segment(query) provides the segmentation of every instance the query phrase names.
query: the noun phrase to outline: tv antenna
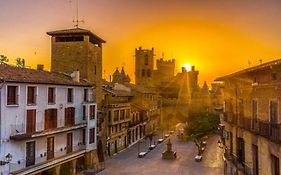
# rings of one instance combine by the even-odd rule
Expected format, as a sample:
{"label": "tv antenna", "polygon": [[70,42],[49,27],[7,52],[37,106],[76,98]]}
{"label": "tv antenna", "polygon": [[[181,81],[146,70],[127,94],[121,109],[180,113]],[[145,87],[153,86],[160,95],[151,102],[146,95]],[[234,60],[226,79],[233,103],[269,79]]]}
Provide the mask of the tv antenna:
{"label": "tv antenna", "polygon": [[[74,27],[78,28],[79,27],[79,23],[85,23],[85,21],[83,20],[79,20],[79,0],[76,0],[76,19],[74,20],[73,18]],[[70,0],[69,2],[71,3],[73,1]]]}

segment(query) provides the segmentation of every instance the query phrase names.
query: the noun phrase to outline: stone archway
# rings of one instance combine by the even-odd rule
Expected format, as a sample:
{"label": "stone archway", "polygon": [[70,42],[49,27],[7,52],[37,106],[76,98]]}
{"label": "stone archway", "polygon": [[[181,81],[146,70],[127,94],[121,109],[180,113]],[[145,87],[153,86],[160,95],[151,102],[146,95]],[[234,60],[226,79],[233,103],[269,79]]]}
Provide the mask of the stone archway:
{"label": "stone archway", "polygon": [[102,153],[104,153],[103,149],[103,145],[101,140],[98,141],[97,150],[99,162],[104,162],[105,161],[104,158],[104,154]]}

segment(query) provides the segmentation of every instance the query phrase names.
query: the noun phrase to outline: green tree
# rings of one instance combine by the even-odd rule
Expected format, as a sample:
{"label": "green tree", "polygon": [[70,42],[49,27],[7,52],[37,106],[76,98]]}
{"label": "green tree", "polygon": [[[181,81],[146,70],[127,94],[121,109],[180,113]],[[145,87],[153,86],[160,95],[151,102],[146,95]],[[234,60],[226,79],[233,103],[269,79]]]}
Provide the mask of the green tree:
{"label": "green tree", "polygon": [[0,55],[0,64],[2,64],[8,62],[10,60],[6,57],[8,56],[2,55]]}
{"label": "green tree", "polygon": [[25,60],[22,58],[18,57],[16,60],[16,66],[19,67],[25,67]]}
{"label": "green tree", "polygon": [[218,127],[220,122],[219,115],[214,113],[204,112],[193,112],[189,114],[189,119],[185,128],[185,132],[188,137],[194,142],[196,146],[198,151],[198,155],[201,155],[203,152],[202,147],[203,149],[203,142],[207,136],[217,130]]}

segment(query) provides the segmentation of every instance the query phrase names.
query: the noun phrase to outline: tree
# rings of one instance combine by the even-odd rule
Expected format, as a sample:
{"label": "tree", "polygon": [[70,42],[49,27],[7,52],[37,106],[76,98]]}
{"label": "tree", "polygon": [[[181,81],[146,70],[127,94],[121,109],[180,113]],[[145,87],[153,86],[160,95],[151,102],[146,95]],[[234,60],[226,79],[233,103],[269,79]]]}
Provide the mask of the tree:
{"label": "tree", "polygon": [[23,67],[21,68],[25,67],[25,60],[22,58],[18,57],[16,60],[16,66],[19,67]]}
{"label": "tree", "polygon": [[8,56],[2,55],[0,55],[0,64],[2,64],[9,61],[10,60],[6,57]]}
{"label": "tree", "polygon": [[210,134],[217,130],[218,127],[220,122],[219,115],[213,113],[205,112],[193,112],[189,114],[189,119],[185,128],[185,132],[190,139],[194,142],[196,146],[198,151],[198,155],[201,155],[203,152],[202,147],[203,149],[203,142],[206,137]]}

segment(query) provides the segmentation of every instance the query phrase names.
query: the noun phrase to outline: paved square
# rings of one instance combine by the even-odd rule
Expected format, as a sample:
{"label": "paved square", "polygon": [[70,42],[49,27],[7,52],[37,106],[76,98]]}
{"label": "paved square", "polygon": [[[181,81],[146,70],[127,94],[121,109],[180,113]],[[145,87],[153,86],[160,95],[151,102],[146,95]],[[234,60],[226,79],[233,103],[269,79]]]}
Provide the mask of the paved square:
{"label": "paved square", "polygon": [[[218,148],[217,142],[219,138],[218,136],[213,136],[209,138],[205,152],[203,154],[203,158],[201,162],[195,162],[194,159],[197,153],[197,150],[193,142],[183,142],[178,140],[175,135],[170,136],[173,146],[173,150],[177,152],[177,160],[163,160],[161,157],[161,153],[166,150],[166,146],[167,140],[160,144],[143,158],[137,158],[138,150],[138,144],[136,144],[122,152],[118,154],[111,159],[107,160],[105,165],[106,169],[97,175],[218,175],[223,174],[223,168],[222,149]],[[145,148],[141,147],[141,152]],[[147,146],[149,143],[147,141]]]}

